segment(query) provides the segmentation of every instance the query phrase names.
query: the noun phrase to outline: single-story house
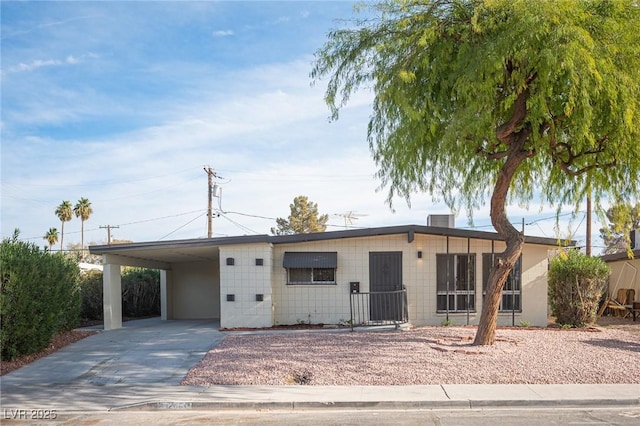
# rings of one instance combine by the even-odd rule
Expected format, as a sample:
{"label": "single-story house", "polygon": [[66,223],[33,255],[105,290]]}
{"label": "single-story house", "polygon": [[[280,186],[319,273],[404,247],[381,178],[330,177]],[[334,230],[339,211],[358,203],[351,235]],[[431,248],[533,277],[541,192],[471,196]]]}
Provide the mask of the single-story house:
{"label": "single-story house", "polygon": [[[445,320],[458,325],[478,323],[483,301],[483,292],[494,255],[504,250],[504,243],[496,233],[442,226],[407,225],[279,236],[261,235],[90,246],[90,253],[103,256],[105,330],[122,327],[120,266],[136,266],[161,270],[161,319],[219,319],[221,328],[253,327],[257,328],[296,323],[337,324],[351,321],[354,295],[376,292],[401,291],[406,316],[412,325],[441,325]],[[549,253],[558,247],[557,239],[526,236],[522,255],[504,288],[498,323],[504,325],[525,323],[543,327],[547,325],[547,277]],[[371,298],[364,314],[369,319],[394,319],[398,312],[378,313]]]}

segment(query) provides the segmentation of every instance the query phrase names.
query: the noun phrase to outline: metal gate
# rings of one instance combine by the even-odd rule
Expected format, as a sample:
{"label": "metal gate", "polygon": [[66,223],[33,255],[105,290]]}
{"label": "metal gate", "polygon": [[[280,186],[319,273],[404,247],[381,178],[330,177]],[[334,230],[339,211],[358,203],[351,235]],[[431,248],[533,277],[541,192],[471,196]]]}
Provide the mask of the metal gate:
{"label": "metal gate", "polygon": [[351,328],[359,326],[394,325],[398,328],[400,324],[408,323],[407,293],[406,288],[402,290],[358,293],[354,292],[350,294]]}

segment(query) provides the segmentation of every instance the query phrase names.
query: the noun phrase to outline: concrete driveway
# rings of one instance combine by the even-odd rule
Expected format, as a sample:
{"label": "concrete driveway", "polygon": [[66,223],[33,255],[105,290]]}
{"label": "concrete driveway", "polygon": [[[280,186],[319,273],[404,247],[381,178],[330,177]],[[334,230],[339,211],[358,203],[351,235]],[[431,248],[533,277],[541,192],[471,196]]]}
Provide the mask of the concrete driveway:
{"label": "concrete driveway", "polygon": [[0,383],[3,407],[16,396],[21,401],[28,400],[29,393],[39,390],[57,390],[60,394],[69,389],[88,388],[104,388],[113,385],[120,385],[124,387],[155,387],[161,385],[178,385],[189,369],[202,359],[209,349],[219,343],[224,336],[218,331],[219,325],[218,321],[199,320],[163,321],[157,318],[125,322],[122,329],[101,332],[81,340],[2,377]]}

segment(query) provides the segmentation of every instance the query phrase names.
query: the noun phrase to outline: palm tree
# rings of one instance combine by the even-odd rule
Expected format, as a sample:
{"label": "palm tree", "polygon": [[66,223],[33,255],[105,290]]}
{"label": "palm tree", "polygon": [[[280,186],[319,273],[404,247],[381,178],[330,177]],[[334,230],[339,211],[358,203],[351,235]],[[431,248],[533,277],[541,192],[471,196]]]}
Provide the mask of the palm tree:
{"label": "palm tree", "polygon": [[81,198],[75,205],[73,209],[75,216],[80,218],[82,223],[81,228],[81,260],[85,259],[84,258],[84,222],[89,219],[90,216],[93,212],[90,201],[86,198]]}
{"label": "palm tree", "polygon": [[48,242],[49,246],[49,251],[52,251],[52,248],[54,244],[58,241],[58,233],[57,228],[53,227],[49,229],[49,231],[44,235],[43,239],[44,239]]}
{"label": "palm tree", "polygon": [[56,208],[55,213],[61,221],[61,228],[60,247],[60,251],[64,250],[63,249],[64,227],[64,223],[71,220],[73,216],[73,209],[70,201],[64,201]]}

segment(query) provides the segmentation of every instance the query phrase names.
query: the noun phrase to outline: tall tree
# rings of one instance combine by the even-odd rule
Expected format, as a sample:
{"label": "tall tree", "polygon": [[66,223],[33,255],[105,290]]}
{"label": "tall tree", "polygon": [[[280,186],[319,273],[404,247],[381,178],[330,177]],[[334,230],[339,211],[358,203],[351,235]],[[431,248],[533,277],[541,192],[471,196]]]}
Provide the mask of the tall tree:
{"label": "tall tree", "polygon": [[328,214],[319,215],[318,207],[316,203],[308,201],[308,197],[300,195],[294,198],[293,202],[290,206],[290,214],[288,219],[281,218],[277,218],[277,228],[271,228],[272,234],[277,235],[302,234],[306,233],[323,232],[326,230],[326,224],[328,220]]}
{"label": "tall tree", "polygon": [[606,211],[606,217],[609,222],[606,227],[600,229],[600,234],[605,244],[605,254],[610,254],[625,251],[629,249],[630,237],[630,231],[640,229],[640,203],[633,206],[626,204],[613,206]]}
{"label": "tall tree", "polygon": [[58,232],[56,228],[52,226],[44,236],[43,239],[44,239],[48,242],[49,246],[49,251],[51,251],[53,246],[58,240]]}
{"label": "tall tree", "polygon": [[329,76],[325,99],[336,120],[339,110],[360,87],[373,89],[373,109],[368,128],[369,143],[383,185],[389,187],[388,203],[397,195],[409,200],[412,193],[426,191],[446,202],[454,211],[465,207],[469,215],[490,197],[490,214],[493,226],[506,243],[506,250],[498,254],[489,275],[488,287],[474,344],[493,345],[502,286],[524,247],[524,235],[512,226],[505,211],[508,201],[527,205],[535,198],[558,209],[567,204],[577,209],[588,193],[593,194],[594,209],[600,208],[602,198],[614,203],[638,198],[640,181],[640,9],[637,0],[492,0],[390,0],[373,5],[365,19],[353,21],[347,27],[330,32],[326,44],[318,51],[311,75],[314,81]]}
{"label": "tall tree", "polygon": [[75,216],[81,218],[81,260],[85,259],[84,258],[84,222],[89,219],[90,216],[93,212],[90,201],[86,198],[81,198],[75,205],[73,210],[75,214]]}
{"label": "tall tree", "polygon": [[64,227],[64,223],[70,221],[73,216],[73,208],[70,201],[64,201],[56,208],[55,213],[61,222],[60,250],[63,251]]}

